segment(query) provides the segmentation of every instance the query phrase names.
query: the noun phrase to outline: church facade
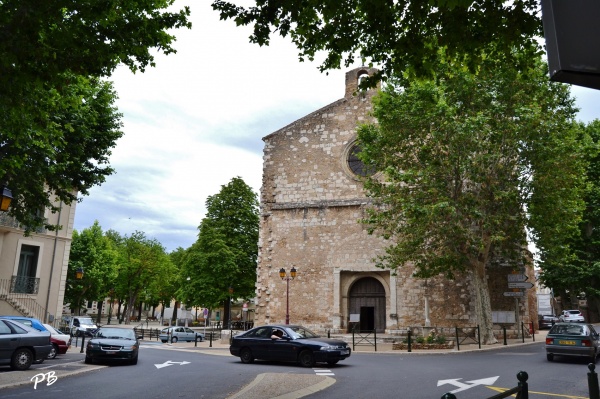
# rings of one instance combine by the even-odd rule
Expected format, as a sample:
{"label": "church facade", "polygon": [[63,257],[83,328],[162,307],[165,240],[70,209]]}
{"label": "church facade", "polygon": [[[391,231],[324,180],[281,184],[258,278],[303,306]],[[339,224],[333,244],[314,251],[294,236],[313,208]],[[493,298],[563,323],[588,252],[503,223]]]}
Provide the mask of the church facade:
{"label": "church facade", "polygon": [[[364,76],[374,73],[374,69],[358,68],[347,72],[344,97],[264,137],[263,179],[260,198],[261,216],[255,304],[257,325],[283,323],[287,315],[291,324],[301,324],[318,331],[346,332],[356,325],[362,330],[391,331],[409,326],[476,326],[474,294],[468,275],[451,282],[441,278],[424,280],[411,277],[413,270],[409,267],[400,269],[395,272],[375,267],[374,258],[382,254],[387,243],[382,239],[367,233],[366,226],[360,223],[370,202],[362,186],[361,177],[366,172],[357,157],[356,131],[359,124],[375,122],[370,113],[375,90],[359,90],[359,82]],[[530,306],[531,300],[527,294],[519,299],[503,296],[507,288],[507,274],[515,273],[507,267],[489,270],[489,284],[495,317],[525,321],[534,320],[536,311]],[[281,279],[279,271],[283,268],[289,278],[292,267],[297,271],[294,279]]]}

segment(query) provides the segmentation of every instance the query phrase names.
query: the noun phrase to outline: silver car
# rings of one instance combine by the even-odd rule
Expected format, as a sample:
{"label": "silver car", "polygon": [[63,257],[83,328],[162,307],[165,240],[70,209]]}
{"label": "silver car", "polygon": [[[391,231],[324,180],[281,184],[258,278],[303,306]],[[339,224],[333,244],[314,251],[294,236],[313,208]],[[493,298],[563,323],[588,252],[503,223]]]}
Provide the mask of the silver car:
{"label": "silver car", "polygon": [[187,327],[177,327],[173,326],[173,327],[164,328],[159,335],[159,339],[164,343],[168,342],[175,343],[179,341],[196,341],[200,342],[204,340],[204,334],[195,331]]}
{"label": "silver car", "polygon": [[50,333],[46,331],[39,331],[36,329],[15,321],[6,319],[0,319],[0,365],[8,365],[14,370],[27,370],[33,362],[41,362],[46,359],[53,347],[50,340]]}

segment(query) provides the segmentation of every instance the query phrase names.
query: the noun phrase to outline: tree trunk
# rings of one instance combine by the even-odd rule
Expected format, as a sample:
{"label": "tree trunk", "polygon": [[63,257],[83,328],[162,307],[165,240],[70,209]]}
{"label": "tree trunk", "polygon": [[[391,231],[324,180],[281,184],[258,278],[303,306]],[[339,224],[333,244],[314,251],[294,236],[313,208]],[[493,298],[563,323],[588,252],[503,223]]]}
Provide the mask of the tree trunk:
{"label": "tree trunk", "polygon": [[98,305],[97,309],[98,309],[97,317],[96,321],[97,325],[100,325],[101,323],[102,312],[104,301],[98,301]]}
{"label": "tree trunk", "polygon": [[475,270],[472,274],[473,278],[473,285],[475,290],[476,296],[475,310],[476,310],[477,321],[480,327],[481,339],[484,345],[494,344],[498,342],[493,333],[493,325],[491,305],[489,290],[486,278],[484,262],[477,262],[475,266]]}

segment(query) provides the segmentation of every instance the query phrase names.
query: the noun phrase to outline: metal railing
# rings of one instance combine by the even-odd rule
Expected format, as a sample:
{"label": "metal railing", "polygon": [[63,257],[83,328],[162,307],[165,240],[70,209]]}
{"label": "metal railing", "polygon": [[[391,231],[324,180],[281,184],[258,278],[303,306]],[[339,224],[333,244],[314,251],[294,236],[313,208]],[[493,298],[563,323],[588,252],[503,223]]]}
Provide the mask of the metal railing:
{"label": "metal railing", "polygon": [[352,331],[352,343],[353,347],[352,350],[354,351],[356,346],[374,346],[374,350],[377,351],[377,339],[376,330],[372,330],[364,331],[353,328]]}
{"label": "metal railing", "polygon": [[39,278],[28,278],[20,276],[12,276],[12,279],[0,279],[0,299],[5,301],[24,316],[37,318],[41,320],[46,320],[47,312],[45,308],[37,302],[36,298],[30,295],[38,293],[39,285]]}

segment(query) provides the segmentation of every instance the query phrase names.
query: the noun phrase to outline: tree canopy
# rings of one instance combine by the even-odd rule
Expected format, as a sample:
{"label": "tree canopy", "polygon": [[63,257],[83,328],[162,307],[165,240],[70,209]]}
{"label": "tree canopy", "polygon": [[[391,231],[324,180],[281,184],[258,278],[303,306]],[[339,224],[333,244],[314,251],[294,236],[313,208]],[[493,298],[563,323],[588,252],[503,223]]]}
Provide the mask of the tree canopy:
{"label": "tree canopy", "polygon": [[[175,0],[105,1],[100,5],[96,0],[64,1],[2,0],[0,4],[0,137],[0,184],[7,184],[15,196],[9,212],[28,231],[46,224],[39,210],[46,208],[56,211],[60,201],[68,204],[76,199],[77,192],[86,195],[89,188],[104,181],[114,171],[107,165],[110,151],[121,134],[121,117],[114,106],[116,96],[110,84],[100,78],[109,76],[119,64],[123,63],[133,71],[144,71],[146,67],[154,65],[153,49],[167,54],[175,52],[173,45],[175,38],[168,30],[175,28],[190,27],[188,7],[176,13],[164,11]],[[57,226],[45,225],[50,230]]]}
{"label": "tree canopy", "polygon": [[[219,193],[208,197],[206,201],[207,212],[199,227],[198,240],[188,250],[182,265],[182,282],[180,290],[184,300],[194,306],[213,307],[232,296],[228,289],[233,289],[233,295],[238,298],[249,298],[254,295],[256,276],[256,265],[258,253],[258,234],[259,220],[257,195],[241,178],[235,177],[227,185],[223,185]],[[190,281],[183,285],[183,280],[190,276]]]}
{"label": "tree canopy", "polygon": [[566,86],[549,82],[541,59],[532,60],[533,68],[521,69],[490,57],[483,61],[477,74],[471,73],[460,64],[446,63],[443,56],[436,66],[438,78],[404,82],[404,86],[391,86],[375,100],[374,112],[379,124],[362,127],[359,132],[363,160],[369,167],[382,172],[367,179],[365,186],[378,205],[370,210],[366,221],[371,231],[391,240],[385,255],[379,259],[381,266],[393,269],[413,264],[416,277],[446,276],[451,278],[458,273],[470,272],[477,293],[476,312],[485,342],[493,342],[490,299],[486,279],[486,268],[498,257],[515,268],[525,265],[526,227],[540,251],[542,259],[566,260],[570,254],[564,250],[566,241],[576,232],[581,213],[586,161],[583,152],[586,136],[574,119],[576,110]]}
{"label": "tree canopy", "polygon": [[274,1],[256,0],[254,5],[248,7],[238,6],[236,1],[214,0],[211,6],[220,13],[221,19],[233,19],[237,25],[253,25],[250,41],[261,45],[268,45],[273,34],[289,37],[298,48],[300,60],[319,58],[321,51],[327,56],[320,66],[321,71],[352,65],[357,58],[366,63],[375,65],[388,75],[414,69],[419,75],[435,71],[439,48],[443,49],[448,57],[459,59],[473,69],[489,55],[489,50],[483,50],[491,43],[495,44],[494,58],[505,58],[511,62],[517,61],[510,57],[514,48],[527,48],[542,34],[539,0],[519,0],[508,2],[501,0],[400,0],[396,1],[384,0],[296,0]]}

